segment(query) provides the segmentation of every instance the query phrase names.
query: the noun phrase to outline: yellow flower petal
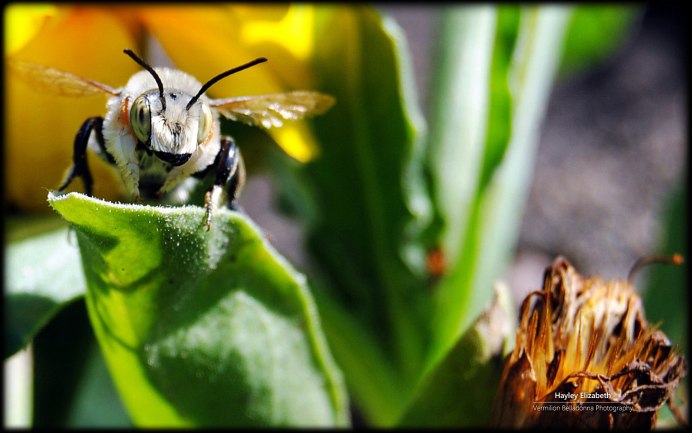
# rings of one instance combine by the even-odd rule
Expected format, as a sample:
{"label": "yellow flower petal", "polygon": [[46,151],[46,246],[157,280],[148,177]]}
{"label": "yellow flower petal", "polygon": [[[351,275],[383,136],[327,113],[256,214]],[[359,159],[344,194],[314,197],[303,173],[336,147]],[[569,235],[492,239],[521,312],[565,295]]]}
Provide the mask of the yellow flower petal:
{"label": "yellow flower petal", "polygon": [[304,122],[296,122],[296,123],[276,129],[269,130],[272,137],[288,155],[300,162],[305,163],[310,161],[318,154],[319,148],[312,132],[308,125]]}
{"label": "yellow flower petal", "polygon": [[[196,77],[199,81],[204,82],[221,72],[261,56],[249,50],[245,44],[240,40],[239,31],[241,24],[229,8],[218,6],[154,6],[142,8],[139,12],[140,17],[147,28],[164,49],[176,67]],[[226,97],[278,92],[284,89],[265,63],[222,80],[207,92],[214,97]]]}
{"label": "yellow flower petal", "polygon": [[54,5],[42,4],[10,4],[5,11],[5,31],[5,54],[10,55],[19,50],[39,32],[45,21],[55,14],[57,9]]}
{"label": "yellow flower petal", "polygon": [[[26,210],[47,210],[46,189],[57,188],[71,162],[74,137],[82,124],[90,116],[104,116],[106,98],[98,96],[75,98],[37,92],[28,84],[7,73],[6,90],[6,161],[5,182],[8,202]],[[46,20],[40,31],[19,50],[14,53],[13,58],[53,67],[117,87],[124,85],[126,80],[140,68],[122,53],[123,48],[136,47],[134,39],[117,17],[102,10],[85,8],[59,8],[58,13]],[[112,169],[91,154],[89,160],[94,180],[94,195],[113,200],[120,197],[120,182]],[[81,190],[81,181],[77,180],[69,189]]]}
{"label": "yellow flower petal", "polygon": [[297,88],[312,88],[312,79],[308,63],[314,49],[314,24],[315,14],[314,7],[301,5],[290,5],[281,21],[270,21],[264,20],[248,21],[242,28],[242,39],[256,51],[264,51],[266,56],[274,60],[276,64],[281,66],[282,70],[276,72],[289,86]]}
{"label": "yellow flower petal", "polygon": [[243,4],[237,3],[239,4],[232,4],[227,6],[237,18],[239,20],[244,23],[248,23],[254,21],[269,21],[278,22],[282,20],[292,5],[286,4]]}

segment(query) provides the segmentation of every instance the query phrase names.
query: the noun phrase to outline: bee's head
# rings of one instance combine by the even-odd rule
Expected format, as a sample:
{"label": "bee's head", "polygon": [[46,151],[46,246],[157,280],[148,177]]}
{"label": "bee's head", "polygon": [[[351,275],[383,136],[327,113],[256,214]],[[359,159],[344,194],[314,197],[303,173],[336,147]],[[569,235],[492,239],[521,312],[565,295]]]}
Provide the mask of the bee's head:
{"label": "bee's head", "polygon": [[181,165],[188,161],[199,144],[211,138],[214,115],[208,103],[200,98],[213,84],[232,74],[266,61],[266,58],[259,58],[240,66],[224,72],[207,81],[193,97],[181,90],[164,89],[163,82],[155,70],[130,50],[123,51],[152,75],[158,88],[144,93],[134,100],[130,109],[130,125],[139,142],[152,151],[158,158],[175,166]]}
{"label": "bee's head", "polygon": [[157,84],[157,89],[146,92],[138,96],[131,104],[129,119],[131,128],[138,140],[158,158],[175,166],[182,165],[188,161],[196,149],[198,144],[207,138],[211,130],[212,120],[212,114],[207,104],[202,103],[196,111],[191,112],[184,105],[183,99],[187,100],[190,96],[176,90],[165,90],[161,79],[155,70],[130,50],[123,51],[151,74]]}
{"label": "bee's head", "polygon": [[166,90],[163,96],[155,90],[145,93],[135,98],[130,109],[130,125],[138,140],[158,158],[175,166],[181,165],[188,161],[199,145],[209,140],[213,132],[212,127],[214,123],[213,113],[206,101],[200,101],[188,110],[185,106],[185,101],[189,100],[191,96],[183,91],[175,90]]}

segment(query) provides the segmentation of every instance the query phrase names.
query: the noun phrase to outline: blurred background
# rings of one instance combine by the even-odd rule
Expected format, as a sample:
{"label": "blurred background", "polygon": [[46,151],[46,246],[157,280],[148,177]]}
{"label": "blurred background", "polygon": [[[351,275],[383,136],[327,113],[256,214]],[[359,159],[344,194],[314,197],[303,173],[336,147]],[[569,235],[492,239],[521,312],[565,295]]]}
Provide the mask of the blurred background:
{"label": "blurred background", "polygon": [[[608,278],[624,278],[637,258],[663,251],[665,210],[672,196],[684,182],[687,169],[687,73],[686,16],[681,8],[669,4],[661,5],[652,4],[636,14],[623,41],[611,56],[595,66],[558,76],[551,97],[542,129],[531,190],[523,220],[516,260],[506,277],[518,301],[531,290],[540,288],[544,269],[557,254],[565,255],[583,275],[598,274]],[[395,19],[406,33],[412,52],[421,105],[425,111],[428,106],[427,92],[432,71],[437,23],[436,9],[423,6],[377,6]]]}
{"label": "blurred background", "polygon": [[[544,270],[558,254],[565,256],[583,276],[598,275],[610,279],[625,279],[636,260],[644,255],[686,253],[687,99],[687,51],[685,14],[679,6],[665,5],[618,5],[632,8],[634,14],[621,35],[613,35],[612,52],[603,59],[582,67],[573,67],[557,75],[541,130],[530,194],[526,206],[514,261],[502,278],[511,288],[515,303],[519,305],[527,293],[541,288]],[[420,106],[427,117],[429,107],[428,92],[434,74],[439,8],[421,5],[374,4],[377,8],[397,22],[405,34],[411,51]],[[299,270],[309,266],[302,252],[302,232],[300,226],[275,211],[275,191],[269,175],[251,176],[240,200],[248,213],[266,232],[278,250],[291,259]],[[660,281],[686,279],[686,265],[678,269],[657,265],[639,271],[635,287],[644,291],[651,276],[649,296],[681,296],[669,287],[661,287]],[[667,317],[666,308],[655,305],[648,308],[648,318],[655,323]],[[686,336],[668,331],[673,341]],[[679,302],[672,302],[670,308],[679,308]]]}

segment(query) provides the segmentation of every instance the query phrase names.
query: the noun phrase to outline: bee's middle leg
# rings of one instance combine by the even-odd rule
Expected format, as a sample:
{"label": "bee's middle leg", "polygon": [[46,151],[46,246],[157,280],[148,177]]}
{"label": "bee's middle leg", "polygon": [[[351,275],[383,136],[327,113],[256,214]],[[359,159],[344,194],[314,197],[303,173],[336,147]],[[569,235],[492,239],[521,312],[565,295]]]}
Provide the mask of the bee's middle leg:
{"label": "bee's middle leg", "polygon": [[110,156],[105,150],[105,146],[102,129],[103,125],[103,117],[91,117],[86,120],[80,128],[74,140],[73,153],[73,163],[65,179],[57,189],[62,192],[73,181],[75,177],[81,177],[84,184],[85,193],[91,197],[93,190],[93,179],[88,166],[87,157],[87,147],[92,130],[95,131],[95,135],[97,142],[101,149],[106,155]]}
{"label": "bee's middle leg", "polygon": [[222,137],[220,150],[215,162],[216,177],[213,186],[205,193],[205,206],[206,212],[205,225],[208,231],[211,227],[211,221],[212,215],[219,205],[222,200],[223,192],[223,187],[227,186],[228,208],[235,210],[241,210],[237,200],[245,180],[245,170],[243,161],[240,152],[232,138],[228,137]]}

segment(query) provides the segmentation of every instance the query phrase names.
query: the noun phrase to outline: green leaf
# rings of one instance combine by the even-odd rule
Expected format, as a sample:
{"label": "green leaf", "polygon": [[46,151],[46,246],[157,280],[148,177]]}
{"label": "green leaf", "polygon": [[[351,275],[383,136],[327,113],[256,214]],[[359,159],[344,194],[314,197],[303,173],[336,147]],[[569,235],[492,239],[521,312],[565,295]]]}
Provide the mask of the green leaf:
{"label": "green leaf", "polygon": [[574,72],[596,64],[610,57],[622,45],[629,35],[634,20],[641,12],[641,6],[626,4],[610,4],[606,5],[582,4],[575,7],[570,19],[564,42],[564,53],[560,67],[562,72]]}
{"label": "green leaf", "polygon": [[114,204],[73,193],[59,196],[49,194],[49,202],[74,228],[77,235],[87,286],[86,302],[91,322],[117,389],[134,423],[139,426],[330,426],[347,424],[347,403],[339,372],[332,361],[321,332],[316,310],[302,275],[293,270],[271,247],[258,230],[245,216],[223,209],[215,213],[211,232],[204,229],[204,209],[191,206],[173,208]]}
{"label": "green leaf", "polygon": [[502,371],[503,351],[507,346],[508,339],[512,338],[515,316],[514,307],[509,290],[505,285],[497,285],[493,302],[455,344],[442,361],[424,378],[400,423],[403,427],[480,427],[489,425],[492,406]]}
{"label": "green leaf", "polygon": [[283,161],[284,168],[275,171],[283,177],[280,183],[293,206],[307,222],[308,252],[315,267],[316,294],[327,333],[339,364],[345,372],[351,390],[368,420],[377,425],[390,424],[396,420],[410,390],[418,378],[427,341],[429,295],[422,288],[427,277],[423,272],[424,249],[419,240],[429,208],[428,198],[422,189],[421,172],[423,120],[416,104],[411,62],[402,32],[393,21],[382,17],[371,8],[362,6],[325,6],[317,9],[315,51],[313,62],[317,89],[336,97],[336,104],[330,111],[314,120],[315,132],[322,146],[318,158],[303,167],[293,167]]}
{"label": "green leaf", "polygon": [[93,428],[97,427],[110,428],[132,428],[132,423],[120,400],[100,349],[94,340],[88,351],[83,355],[86,359],[85,371],[77,384],[77,393],[76,398],[69,413],[66,428]]}
{"label": "green leaf", "polygon": [[689,296],[687,288],[686,276],[690,261],[687,249],[687,201],[686,186],[682,185],[670,194],[664,216],[664,230],[661,245],[658,249],[658,253],[662,255],[682,254],[686,262],[680,266],[670,266],[658,265],[650,266],[648,282],[643,296],[648,320],[653,323],[660,323],[660,328],[669,338],[673,344],[677,344],[689,356],[688,335],[688,302]]}
{"label": "green leaf", "polygon": [[55,214],[32,214],[24,212],[6,215],[6,242],[13,243],[32,237],[42,235],[55,230],[67,228],[67,223]]}
{"label": "green leaf", "polygon": [[317,158],[302,167],[284,158],[273,157],[274,171],[279,177],[284,201],[307,224],[307,251],[314,266],[310,275],[326,331],[338,363],[345,371],[349,386],[365,416],[376,425],[392,424],[398,416],[408,392],[417,380],[426,344],[428,294],[419,289],[426,277],[422,272],[424,252],[419,240],[429,204],[420,181],[422,151],[420,137],[424,124],[415,102],[412,69],[403,34],[393,21],[383,18],[370,7],[344,5],[317,7],[313,67],[316,88],[335,97],[337,103],[327,113],[314,119],[314,131],[322,147]]}
{"label": "green leaf", "polygon": [[84,294],[86,285],[81,267],[79,251],[76,245],[74,234],[63,228],[31,237],[21,241],[11,242],[5,250],[5,343],[4,354],[6,358],[26,346],[43,326],[62,308]]}
{"label": "green leaf", "polygon": [[87,354],[91,348],[96,348],[96,344],[90,324],[84,299],[80,298],[61,309],[41,330],[32,341],[31,347],[33,380],[31,380],[33,389],[33,428],[65,427],[70,412],[79,394],[78,385],[84,375],[87,362]]}
{"label": "green leaf", "polygon": [[[688,225],[687,200],[687,184],[681,183],[669,194],[666,205],[662,238],[657,253],[663,255],[682,254],[686,262],[679,266],[654,265],[649,267],[643,298],[647,318],[651,323],[658,324],[674,346],[678,347],[686,359],[690,360],[689,333],[689,298],[687,278],[690,260],[687,238]],[[659,413],[657,427],[662,429],[680,427],[666,404]],[[680,383],[673,396],[674,403],[679,407],[686,402],[689,395],[689,378],[685,377]]]}
{"label": "green leaf", "polygon": [[[466,329],[490,299],[493,281],[501,276],[514,248],[531,177],[539,130],[560,53],[563,30],[570,11],[566,6],[449,7],[445,12],[441,31],[443,43],[430,137],[430,161],[436,209],[442,225],[440,242],[449,269],[436,288],[432,346],[427,365],[436,364]],[[499,101],[502,108],[489,108]]]}

